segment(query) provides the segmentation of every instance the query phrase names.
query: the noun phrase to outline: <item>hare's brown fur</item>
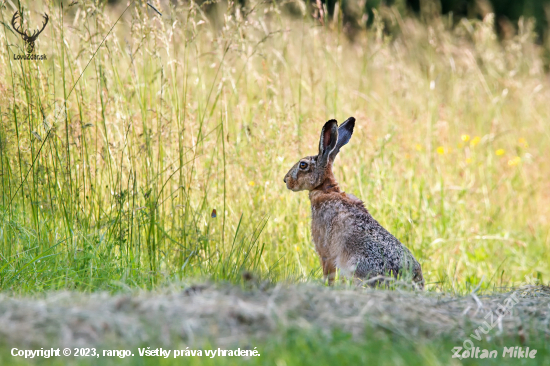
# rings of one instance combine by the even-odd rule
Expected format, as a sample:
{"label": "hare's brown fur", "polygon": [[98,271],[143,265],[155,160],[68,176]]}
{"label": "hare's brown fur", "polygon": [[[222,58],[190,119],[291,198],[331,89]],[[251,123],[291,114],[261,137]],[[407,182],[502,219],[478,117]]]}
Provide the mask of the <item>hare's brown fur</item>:
{"label": "hare's brown fur", "polygon": [[294,191],[308,190],[312,212],[312,235],[315,246],[320,258],[324,276],[332,284],[337,267],[346,276],[364,280],[379,276],[390,275],[394,276],[410,274],[413,281],[423,288],[424,282],[420,265],[409,250],[375,220],[364,206],[362,201],[354,196],[341,191],[332,172],[332,164],[340,148],[348,142],[352,135],[355,120],[352,116],[338,130],[336,121],[332,120],[327,122],[322,130],[318,155],[302,158],[287,174],[284,180],[288,188]]}

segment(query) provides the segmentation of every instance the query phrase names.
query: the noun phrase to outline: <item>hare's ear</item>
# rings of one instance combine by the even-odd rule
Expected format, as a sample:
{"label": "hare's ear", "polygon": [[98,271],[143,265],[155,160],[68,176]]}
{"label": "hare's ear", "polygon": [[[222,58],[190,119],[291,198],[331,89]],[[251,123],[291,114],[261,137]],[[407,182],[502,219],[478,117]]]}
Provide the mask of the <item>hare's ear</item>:
{"label": "hare's ear", "polygon": [[338,139],[335,147],[330,153],[330,160],[334,160],[339,151],[341,147],[348,143],[352,136],[355,123],[355,118],[350,116],[343,124],[339,126],[338,131]]}
{"label": "hare's ear", "polygon": [[326,122],[322,129],[320,138],[319,147],[319,153],[318,158],[321,163],[321,165],[325,165],[328,161],[329,156],[331,152],[335,149],[338,139],[338,128],[337,121],[333,119]]}

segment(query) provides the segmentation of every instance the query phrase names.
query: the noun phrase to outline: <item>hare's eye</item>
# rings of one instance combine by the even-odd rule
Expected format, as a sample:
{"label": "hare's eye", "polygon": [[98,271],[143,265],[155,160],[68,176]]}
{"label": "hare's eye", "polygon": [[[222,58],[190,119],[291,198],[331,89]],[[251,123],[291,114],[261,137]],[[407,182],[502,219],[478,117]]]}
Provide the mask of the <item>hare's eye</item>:
{"label": "hare's eye", "polygon": [[301,170],[302,169],[306,169],[308,166],[309,165],[305,162],[300,162],[299,166]]}

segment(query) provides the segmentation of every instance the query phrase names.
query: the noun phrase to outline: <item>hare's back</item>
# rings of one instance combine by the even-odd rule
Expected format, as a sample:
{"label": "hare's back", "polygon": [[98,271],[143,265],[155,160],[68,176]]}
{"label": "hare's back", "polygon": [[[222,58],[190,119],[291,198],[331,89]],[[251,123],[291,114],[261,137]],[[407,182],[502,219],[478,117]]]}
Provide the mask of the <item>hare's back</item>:
{"label": "hare's back", "polygon": [[364,212],[356,212],[348,218],[348,228],[345,240],[346,251],[352,255],[357,266],[356,273],[357,277],[368,277],[374,275],[382,275],[390,272],[395,275],[399,274],[404,267],[416,267],[417,263],[408,249],[396,238],[383,227],[365,210]]}

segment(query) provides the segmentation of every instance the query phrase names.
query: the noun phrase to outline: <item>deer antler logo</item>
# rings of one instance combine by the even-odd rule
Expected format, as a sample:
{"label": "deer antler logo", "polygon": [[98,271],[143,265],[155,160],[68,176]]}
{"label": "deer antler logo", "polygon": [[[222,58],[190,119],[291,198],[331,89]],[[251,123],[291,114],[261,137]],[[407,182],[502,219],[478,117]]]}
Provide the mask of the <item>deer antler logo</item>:
{"label": "deer antler logo", "polygon": [[48,23],[49,19],[48,15],[44,13],[43,17],[45,21],[42,27],[42,29],[34,31],[32,34],[27,30],[23,31],[21,30],[22,26],[22,22],[20,19],[20,25],[21,26],[17,27],[16,22],[18,18],[22,19],[20,14],[17,10],[13,16],[11,23],[14,30],[21,35],[23,39],[26,43],[26,50],[28,54],[33,53],[34,49],[34,43],[38,37],[42,32],[45,28]]}

